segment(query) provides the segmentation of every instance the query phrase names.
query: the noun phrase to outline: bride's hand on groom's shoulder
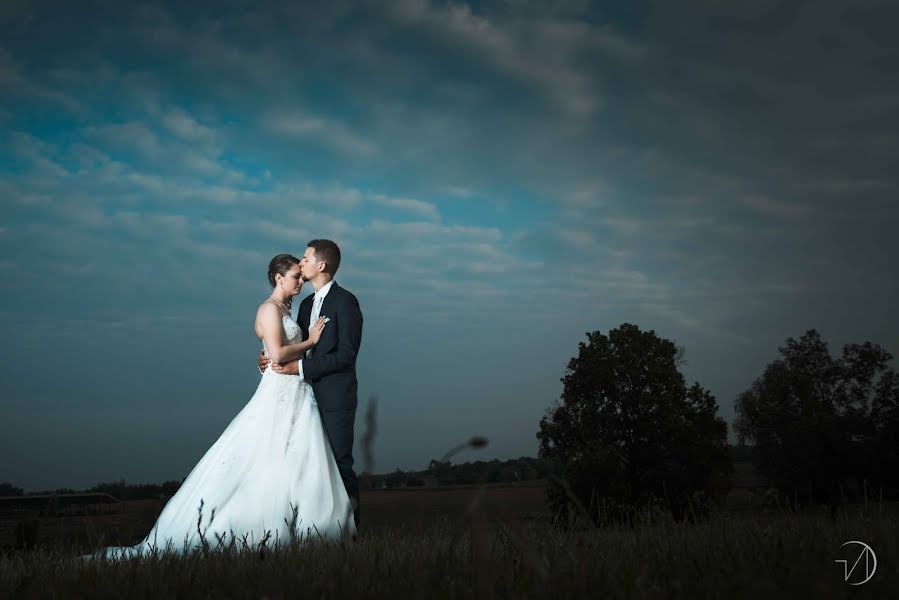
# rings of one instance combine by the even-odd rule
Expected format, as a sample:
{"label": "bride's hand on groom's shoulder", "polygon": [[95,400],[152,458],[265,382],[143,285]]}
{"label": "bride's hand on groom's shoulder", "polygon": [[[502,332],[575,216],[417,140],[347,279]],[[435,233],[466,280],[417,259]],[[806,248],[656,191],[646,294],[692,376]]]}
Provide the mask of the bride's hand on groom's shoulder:
{"label": "bride's hand on groom's shoulder", "polygon": [[271,367],[273,371],[280,374],[291,375],[299,375],[299,360],[294,360],[284,364],[272,364]]}

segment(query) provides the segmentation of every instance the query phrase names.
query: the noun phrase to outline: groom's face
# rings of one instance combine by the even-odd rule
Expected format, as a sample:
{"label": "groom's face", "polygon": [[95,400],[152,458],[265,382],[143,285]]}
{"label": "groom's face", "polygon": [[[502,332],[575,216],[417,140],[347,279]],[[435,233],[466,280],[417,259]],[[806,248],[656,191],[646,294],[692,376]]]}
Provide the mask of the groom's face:
{"label": "groom's face", "polygon": [[300,262],[301,272],[302,275],[305,280],[309,280],[315,277],[319,270],[314,248],[308,246]]}

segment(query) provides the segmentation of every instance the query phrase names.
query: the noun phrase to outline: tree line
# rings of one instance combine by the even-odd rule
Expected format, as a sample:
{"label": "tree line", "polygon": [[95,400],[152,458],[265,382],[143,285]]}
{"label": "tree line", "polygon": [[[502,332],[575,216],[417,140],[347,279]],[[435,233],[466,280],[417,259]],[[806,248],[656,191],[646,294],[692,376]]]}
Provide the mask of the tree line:
{"label": "tree line", "polygon": [[[627,322],[607,334],[590,331],[567,366],[561,397],[546,411],[537,434],[541,456],[561,463],[561,474],[548,488],[549,503],[562,515],[586,511],[593,520],[623,520],[640,508],[653,504],[663,505],[678,519],[700,516],[722,502],[733,484],[733,452],[727,447],[727,425],[719,415],[716,398],[696,381],[689,388],[678,368],[684,362],[684,348]],[[899,498],[899,376],[888,364],[893,355],[875,343],[845,344],[840,358],[833,358],[817,330],[810,329],[798,340],[788,338],[779,355],[735,402],[735,433],[758,473],[769,481],[772,491],[794,507],[823,504],[833,508],[841,502]]]}
{"label": "tree line", "polygon": [[172,496],[179,488],[183,480],[173,480],[160,483],[127,483],[124,478],[117,481],[99,483],[87,489],[77,490],[70,488],[59,488],[51,490],[43,490],[26,493],[23,489],[8,482],[0,482],[0,497],[9,496],[74,494],[81,493],[107,493],[120,500],[129,500],[146,499]]}

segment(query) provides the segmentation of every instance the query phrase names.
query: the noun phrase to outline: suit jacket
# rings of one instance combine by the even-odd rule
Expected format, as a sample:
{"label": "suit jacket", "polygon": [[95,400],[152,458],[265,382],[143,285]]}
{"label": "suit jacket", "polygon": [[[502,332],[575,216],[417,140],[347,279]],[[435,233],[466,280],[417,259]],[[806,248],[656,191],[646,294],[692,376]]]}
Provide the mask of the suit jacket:
{"label": "suit jacket", "polygon": [[[357,408],[357,391],[356,360],[361,344],[363,319],[358,301],[354,295],[334,282],[322,304],[320,315],[329,317],[319,341],[302,363],[305,380],[312,385],[320,411],[325,412]],[[299,308],[298,321],[304,340],[308,339],[308,331],[314,295],[306,296]]]}

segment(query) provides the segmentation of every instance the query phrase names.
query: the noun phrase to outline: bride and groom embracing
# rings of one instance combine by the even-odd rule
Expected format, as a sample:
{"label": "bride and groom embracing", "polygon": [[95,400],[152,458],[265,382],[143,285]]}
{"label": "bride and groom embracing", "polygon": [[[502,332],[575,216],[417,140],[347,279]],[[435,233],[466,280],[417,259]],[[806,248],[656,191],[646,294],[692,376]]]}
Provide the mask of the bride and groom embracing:
{"label": "bride and groom embracing", "polygon": [[[99,553],[111,557],[144,554],[156,549],[177,552],[235,542],[239,547],[265,545],[270,547],[308,537],[331,539],[344,535],[355,536],[359,515],[359,488],[352,457],[357,396],[356,357],[360,348],[363,319],[356,297],[333,280],[340,263],[340,249],[334,241],[318,239],[310,241],[301,260],[289,254],[276,255],[269,264],[268,278],[274,292],[258,308],[254,330],[264,345],[258,363],[263,376],[254,395],[200,460],[165,507],[147,537],[134,547],[109,547]],[[297,322],[290,317],[291,302],[308,280],[315,291],[300,304]]]}

